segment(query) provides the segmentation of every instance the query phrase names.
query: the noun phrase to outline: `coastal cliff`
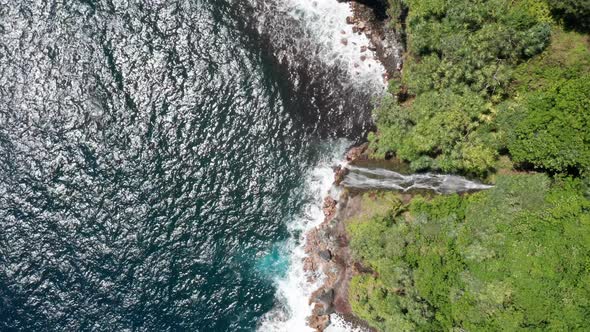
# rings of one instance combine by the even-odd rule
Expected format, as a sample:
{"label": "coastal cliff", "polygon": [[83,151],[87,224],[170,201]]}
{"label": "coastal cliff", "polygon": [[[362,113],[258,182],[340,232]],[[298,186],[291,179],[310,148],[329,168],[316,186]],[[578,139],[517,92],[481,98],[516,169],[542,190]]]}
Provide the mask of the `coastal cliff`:
{"label": "coastal cliff", "polygon": [[[304,265],[305,270],[314,278],[321,277],[321,286],[312,295],[310,302],[313,306],[312,315],[309,319],[309,325],[318,331],[322,331],[330,324],[330,314],[337,313],[341,315],[348,321],[368,328],[369,326],[354,317],[348,298],[348,285],[352,276],[354,267],[348,246],[349,238],[345,228],[345,222],[354,212],[357,205],[354,197],[350,197],[347,191],[340,187],[340,193],[337,200],[329,196],[325,198],[323,208],[325,219],[322,224],[308,233],[305,249],[307,254]],[[352,162],[359,158],[366,149],[366,145],[359,148],[354,148],[349,151],[346,158],[347,162]],[[346,174],[346,168],[339,166],[334,169],[334,186],[340,186],[343,178]]]}
{"label": "coastal cliff", "polygon": [[[351,3],[355,15],[346,20],[359,33],[366,33],[372,42],[371,48],[387,68],[389,92],[375,110],[376,131],[368,136],[369,143],[348,152],[345,165],[335,168],[336,195],[324,199],[325,222],[307,235],[305,267],[312,281],[322,285],[309,299],[314,308],[308,325],[321,332],[330,324],[330,314],[337,313],[353,326],[376,331],[453,330],[588,329],[587,260],[590,254],[587,235],[590,231],[590,117],[587,109],[590,102],[590,39],[581,26],[571,28],[578,20],[563,14],[563,7],[574,8],[577,0],[571,0],[556,8],[552,2],[521,0],[508,3],[501,0],[445,2],[389,1],[385,9],[386,15],[394,4],[403,7],[395,21],[379,14],[382,2]],[[370,158],[373,166],[378,163],[404,165],[406,171],[421,174],[428,172],[460,174],[494,185],[461,192],[445,191],[407,193],[404,187],[388,187],[376,180],[374,189],[351,190],[345,186],[350,165],[365,164]]]}

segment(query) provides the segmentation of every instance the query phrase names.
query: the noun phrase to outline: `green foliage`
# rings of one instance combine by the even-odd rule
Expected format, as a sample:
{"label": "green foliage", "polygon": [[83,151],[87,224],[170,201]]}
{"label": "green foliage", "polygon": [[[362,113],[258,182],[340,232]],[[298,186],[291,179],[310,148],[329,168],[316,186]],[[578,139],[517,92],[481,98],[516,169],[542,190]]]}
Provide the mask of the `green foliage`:
{"label": "green foliage", "polygon": [[574,32],[566,32],[556,28],[552,38],[551,46],[540,56],[519,66],[515,71],[516,83],[513,88],[516,98],[500,106],[496,124],[499,129],[499,145],[507,147],[516,162],[529,164],[537,168],[557,172],[587,173],[590,164],[589,147],[590,133],[588,129],[590,97],[589,93],[590,63],[590,48],[587,37]]}
{"label": "green foliage", "polygon": [[590,74],[590,44],[587,36],[574,32],[566,32],[559,28],[555,28],[552,34],[550,46],[540,55],[518,66],[514,72],[514,84],[511,92],[521,96],[533,91],[548,89],[556,83],[566,80],[574,79],[586,74]]}
{"label": "green foliage", "polygon": [[[376,111],[379,133],[378,144],[374,144],[375,154],[379,156],[385,155],[390,149],[395,150],[400,158],[411,161],[410,167],[414,170],[435,168],[450,172],[459,169],[475,174],[483,174],[495,164],[496,151],[487,147],[483,138],[486,120],[485,114],[491,112],[483,98],[472,91],[466,91],[460,94],[449,90],[429,91],[417,96],[409,109],[396,104],[393,99],[389,99]],[[434,108],[438,112],[431,112]]]}
{"label": "green foliage", "polygon": [[485,331],[547,330],[556,331],[590,329],[590,201],[583,195],[584,187],[581,181],[564,177],[556,178],[552,183],[545,175],[499,176],[496,188],[469,196],[439,196],[431,200],[417,198],[404,208],[395,205],[394,212],[350,225],[351,247],[353,254],[376,273],[358,275],[353,278],[350,290],[350,299],[354,313],[382,331],[447,331],[452,330]]}
{"label": "green foliage", "polygon": [[536,6],[528,6],[529,1],[512,2],[503,0],[473,1],[466,0],[449,2],[441,0],[437,1],[415,1],[408,1],[411,15],[408,21],[409,51],[417,61],[410,61],[406,69],[405,81],[412,93],[417,94],[434,89],[450,89],[460,93],[468,89],[486,96],[501,98],[509,81],[511,66],[541,52],[549,42],[550,28],[541,12]]}
{"label": "green foliage", "polygon": [[410,163],[415,170],[431,168],[450,172],[459,171],[476,175],[482,175],[491,170],[497,158],[496,139],[496,129],[492,123],[495,117],[495,105],[505,99],[510,92],[510,84],[515,66],[543,51],[550,39],[549,10],[545,3],[531,0],[510,1],[506,0],[483,0],[479,1],[463,0],[405,0],[409,10],[407,26],[409,58],[404,69],[402,83],[415,99],[399,105],[394,99],[386,99],[376,112],[378,135],[372,136],[371,145],[377,157],[392,152]]}
{"label": "green foliage", "polygon": [[564,20],[567,26],[571,28],[576,28],[588,31],[590,28],[590,1],[586,0],[550,0],[548,1],[553,12],[556,16]]}
{"label": "green foliage", "polygon": [[393,28],[397,30],[401,30],[401,24],[403,20],[403,15],[406,8],[405,0],[387,0],[387,14],[391,19],[391,23]]}
{"label": "green foliage", "polygon": [[556,83],[548,89],[544,89],[527,95],[520,114],[512,115],[514,119],[516,116],[520,121],[504,121],[516,123],[508,138],[508,148],[515,161],[529,163],[537,167],[557,172],[562,172],[575,170],[577,173],[590,171],[590,114],[590,75],[586,75],[579,78]]}

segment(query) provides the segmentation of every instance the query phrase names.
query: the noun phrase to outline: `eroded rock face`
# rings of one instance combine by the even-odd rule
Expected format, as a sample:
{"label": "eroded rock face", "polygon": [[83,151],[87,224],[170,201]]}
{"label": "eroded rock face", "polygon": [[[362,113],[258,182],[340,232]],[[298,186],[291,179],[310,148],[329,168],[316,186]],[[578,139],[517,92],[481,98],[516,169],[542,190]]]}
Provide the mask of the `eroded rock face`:
{"label": "eroded rock face", "polygon": [[336,186],[340,186],[341,182],[343,181],[345,176],[349,173],[349,170],[339,165],[340,166],[338,166],[334,168],[334,172],[335,176],[334,183]]}
{"label": "eroded rock face", "polygon": [[[347,209],[348,199],[347,194],[342,194],[338,201],[329,196],[324,199],[323,210],[325,217],[324,222],[315,229],[307,233],[305,250],[308,255],[304,262],[304,268],[309,276],[309,282],[317,281],[321,274],[323,283],[317,290],[313,292],[309,302],[313,305],[312,315],[308,319],[309,325],[317,331],[323,331],[330,323],[330,314],[335,312],[345,317],[354,317],[348,298],[348,286],[354,272],[354,264],[348,247],[349,241],[344,222],[350,213]],[[364,157],[368,145],[364,145],[350,149],[346,156],[347,161],[353,161]],[[347,174],[348,168],[334,167],[335,185],[339,185]],[[355,324],[360,323],[356,319]]]}
{"label": "eroded rock face", "polygon": [[326,219],[330,219],[335,215],[337,206],[337,201],[332,198],[332,197],[329,196],[324,199],[323,208],[323,212]]}
{"label": "eroded rock face", "polygon": [[352,25],[354,33],[364,33],[370,41],[369,49],[375,52],[376,56],[385,68],[386,72],[385,79],[399,77],[402,69],[402,57],[404,49],[402,31],[397,31],[391,27],[390,20],[387,16],[386,9],[387,7],[386,0],[357,0],[349,2],[353,12],[353,16],[347,17],[346,22]]}
{"label": "eroded rock face", "polygon": [[354,147],[349,150],[346,155],[346,160],[349,162],[353,162],[362,158],[366,158],[365,152],[367,151],[368,147],[368,142],[357,147]]}
{"label": "eroded rock face", "polygon": [[387,0],[338,0],[339,2],[343,2],[354,1],[364,5],[372,10],[372,12],[376,19],[382,21],[387,19]]}

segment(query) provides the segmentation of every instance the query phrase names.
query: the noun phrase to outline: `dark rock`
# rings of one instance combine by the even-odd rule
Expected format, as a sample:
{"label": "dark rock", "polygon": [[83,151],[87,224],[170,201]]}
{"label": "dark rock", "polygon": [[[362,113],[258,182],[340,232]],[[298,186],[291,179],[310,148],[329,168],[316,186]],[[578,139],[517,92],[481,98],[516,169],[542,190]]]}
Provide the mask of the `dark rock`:
{"label": "dark rock", "polygon": [[323,259],[327,261],[331,260],[332,256],[330,251],[326,249],[319,252],[318,255]]}
{"label": "dark rock", "polygon": [[347,174],[349,173],[349,169],[345,168],[340,167],[342,166],[338,166],[334,169],[335,177],[334,181],[335,185],[339,186],[342,182]]}
{"label": "dark rock", "polygon": [[316,299],[319,303],[323,304],[323,313],[321,314],[328,314],[330,310],[331,305],[334,299],[334,290],[332,289],[327,289],[329,290],[324,290],[318,294],[316,294]]}

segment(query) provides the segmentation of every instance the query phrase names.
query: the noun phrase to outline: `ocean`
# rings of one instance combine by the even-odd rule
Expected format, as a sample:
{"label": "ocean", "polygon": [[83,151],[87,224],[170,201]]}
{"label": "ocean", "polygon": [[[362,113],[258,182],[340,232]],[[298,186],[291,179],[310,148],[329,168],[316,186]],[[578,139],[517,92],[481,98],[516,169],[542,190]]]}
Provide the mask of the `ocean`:
{"label": "ocean", "polygon": [[361,141],[371,126],[371,103],[384,91],[383,68],[371,57],[360,61],[360,47],[369,43],[363,35],[353,34],[345,19],[351,14],[348,5],[331,0],[266,0],[126,1],[121,0],[39,1],[0,0],[0,330],[49,331],[304,331],[309,308],[307,297],[312,288],[302,270],[304,232],[323,220],[321,204],[333,181],[332,166],[339,162],[348,146]]}

